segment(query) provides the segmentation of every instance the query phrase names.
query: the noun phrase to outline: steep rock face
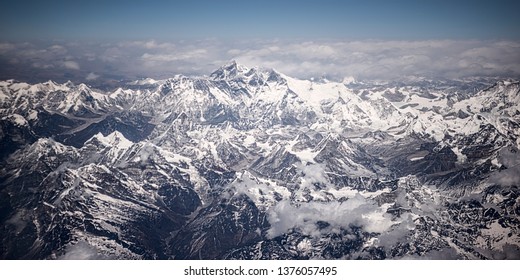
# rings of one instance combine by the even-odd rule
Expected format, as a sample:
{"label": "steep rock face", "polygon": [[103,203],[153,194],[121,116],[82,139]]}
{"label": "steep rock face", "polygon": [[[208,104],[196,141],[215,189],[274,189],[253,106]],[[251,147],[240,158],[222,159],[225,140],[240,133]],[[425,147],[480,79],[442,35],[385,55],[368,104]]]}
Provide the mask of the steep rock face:
{"label": "steep rock face", "polygon": [[377,84],[297,80],[271,69],[250,68],[231,62],[206,77],[188,77],[180,75],[161,81],[136,82],[109,92],[98,91],[85,85],[57,84],[51,81],[34,85],[12,81],[0,82],[0,219],[1,257],[8,259],[70,258],[80,252],[89,258],[159,259],[296,259],[319,258],[327,259],[442,258],[487,259],[520,258],[518,187],[520,133],[519,82],[511,80],[487,84],[478,81],[465,83],[449,81]]}
{"label": "steep rock face", "polygon": [[[51,140],[40,140],[19,154],[15,153],[10,159],[22,166],[16,166],[17,172],[12,172],[10,168],[5,175],[7,186],[1,190],[3,195],[8,194],[7,200],[12,210],[16,209],[15,215],[6,220],[1,236],[6,238],[2,252],[4,258],[46,258],[56,256],[56,252],[68,252],[70,244],[83,240],[103,255],[113,258],[166,258],[165,241],[171,231],[180,229],[187,221],[187,217],[200,206],[200,199],[189,180],[189,175],[182,171],[183,167],[173,158],[157,163],[158,159],[164,157],[151,148],[142,147],[129,141],[121,133],[115,132],[105,137],[101,133],[90,139],[82,149],[64,146]],[[23,244],[8,243],[9,238],[17,239],[20,234],[27,242]],[[38,157],[37,161],[45,166],[34,166],[32,162],[34,157]],[[25,167],[33,171],[19,172]],[[51,158],[59,161],[52,163]]]}
{"label": "steep rock face", "polygon": [[34,133],[29,127],[26,120],[22,117],[18,115],[12,115],[11,118],[7,118],[0,120],[0,159],[4,159],[10,154],[14,152],[22,147],[27,144],[31,144],[38,139],[37,138]]}
{"label": "steep rock face", "polygon": [[[235,248],[250,244],[261,240],[261,230],[267,227],[267,221],[264,214],[260,212],[256,206],[246,195],[233,197],[229,200],[225,200],[212,204],[198,212],[195,218],[190,222],[173,237],[171,243],[173,250],[173,255],[179,258],[196,259],[209,259],[222,258],[224,253]],[[213,219],[208,219],[209,215]]]}

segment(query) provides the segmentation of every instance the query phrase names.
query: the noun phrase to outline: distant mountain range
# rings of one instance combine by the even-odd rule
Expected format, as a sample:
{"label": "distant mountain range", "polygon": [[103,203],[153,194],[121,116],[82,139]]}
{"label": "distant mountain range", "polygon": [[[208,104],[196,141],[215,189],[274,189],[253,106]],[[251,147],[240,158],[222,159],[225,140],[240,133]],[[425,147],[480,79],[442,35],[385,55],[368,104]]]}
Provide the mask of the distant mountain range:
{"label": "distant mountain range", "polygon": [[110,91],[98,90],[83,84],[45,82],[33,85],[12,80],[0,82],[0,255],[4,259],[57,259],[62,258],[129,259],[391,259],[414,258],[439,259],[520,259],[520,83],[515,80],[436,81],[421,79],[407,83],[362,83],[349,78],[342,83],[319,80],[299,80],[270,69],[250,68],[231,62],[205,77],[176,76],[165,80],[141,79]]}

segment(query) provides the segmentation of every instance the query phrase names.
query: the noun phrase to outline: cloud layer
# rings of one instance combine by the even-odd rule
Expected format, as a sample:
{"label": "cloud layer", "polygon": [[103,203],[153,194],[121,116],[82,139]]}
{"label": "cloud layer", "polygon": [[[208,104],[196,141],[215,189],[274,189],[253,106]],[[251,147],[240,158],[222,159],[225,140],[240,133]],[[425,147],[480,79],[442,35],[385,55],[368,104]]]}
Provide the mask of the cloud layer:
{"label": "cloud layer", "polygon": [[209,39],[201,40],[169,42],[147,41],[133,41],[102,43],[56,42],[50,43],[0,43],[0,79],[14,78],[21,80],[35,79],[44,80],[52,79],[61,80],[86,81],[129,80],[147,77],[158,79],[167,78],[176,74],[195,75],[208,75],[221,65],[233,59],[249,67],[257,66],[275,69],[288,75],[300,78],[323,77],[340,81],[345,77],[353,77],[359,80],[399,80],[411,77],[441,78],[454,79],[479,76],[492,77],[520,77],[520,42],[508,41],[466,41],[444,40],[404,41],[342,41],[334,40],[310,41],[260,40],[230,41]]}
{"label": "cloud layer", "polygon": [[[374,201],[370,201],[359,194],[343,203],[335,201],[325,203],[310,201],[312,202],[303,203],[298,207],[294,206],[287,200],[282,201],[269,210],[268,215],[268,219],[271,226],[268,233],[271,238],[286,233],[293,228],[299,228],[303,234],[318,237],[323,234],[333,232],[339,233],[341,229],[345,229],[351,226],[356,226],[363,227],[367,232],[382,233],[388,231],[395,222],[391,220],[391,215],[387,214],[384,209],[377,206]],[[325,222],[330,226],[320,229],[317,224],[319,222]]]}

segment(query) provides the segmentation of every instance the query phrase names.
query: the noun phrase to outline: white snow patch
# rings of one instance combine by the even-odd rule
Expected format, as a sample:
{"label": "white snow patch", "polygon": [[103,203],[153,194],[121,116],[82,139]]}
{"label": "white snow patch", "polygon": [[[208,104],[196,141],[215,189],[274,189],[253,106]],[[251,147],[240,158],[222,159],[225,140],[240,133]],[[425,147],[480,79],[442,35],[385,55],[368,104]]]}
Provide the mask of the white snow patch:
{"label": "white snow patch", "polygon": [[34,120],[38,119],[38,112],[35,110],[31,110],[33,109],[29,110],[29,113],[26,119],[29,120]]}
{"label": "white snow patch", "polygon": [[465,163],[467,159],[467,156],[462,153],[458,147],[453,147],[452,150],[455,154],[457,157],[457,161],[460,163]]}
{"label": "white snow patch", "polygon": [[24,126],[28,126],[28,123],[26,119],[22,116],[18,114],[12,114],[3,118],[8,120],[17,126],[24,127]]}
{"label": "white snow patch", "polygon": [[92,138],[95,138],[105,145],[111,147],[116,147],[119,149],[125,149],[131,147],[134,143],[131,141],[125,138],[123,134],[122,135],[119,131],[115,131],[105,137],[102,133],[98,133]]}
{"label": "white snow patch", "polygon": [[244,138],[243,143],[246,147],[252,145],[254,142],[255,144],[256,139],[251,135],[248,135]]}
{"label": "white snow patch", "polygon": [[416,161],[424,159],[424,157],[413,157],[408,160],[412,161]]}

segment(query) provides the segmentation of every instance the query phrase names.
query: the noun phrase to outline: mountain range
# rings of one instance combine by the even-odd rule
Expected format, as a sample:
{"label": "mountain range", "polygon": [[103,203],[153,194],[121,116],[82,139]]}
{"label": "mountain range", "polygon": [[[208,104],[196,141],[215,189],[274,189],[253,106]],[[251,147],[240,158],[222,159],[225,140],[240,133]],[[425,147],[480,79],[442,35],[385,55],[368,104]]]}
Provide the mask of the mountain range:
{"label": "mountain range", "polygon": [[393,259],[413,258],[434,259],[520,259],[520,156],[520,81],[480,79],[454,81],[419,79],[407,82],[358,82],[349,78],[340,83],[324,79],[300,80],[271,69],[249,68],[232,61],[207,76],[195,77],[178,75],[166,80],[141,79],[112,90],[95,89],[83,84],[46,82],[33,85],[12,80],[0,81],[0,257],[4,259]]}

